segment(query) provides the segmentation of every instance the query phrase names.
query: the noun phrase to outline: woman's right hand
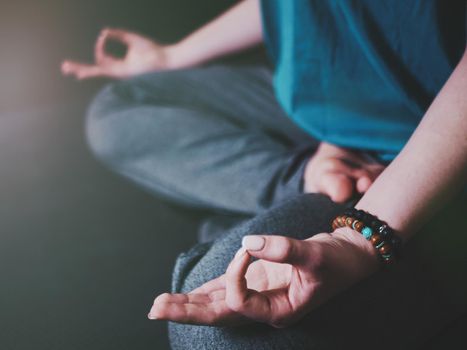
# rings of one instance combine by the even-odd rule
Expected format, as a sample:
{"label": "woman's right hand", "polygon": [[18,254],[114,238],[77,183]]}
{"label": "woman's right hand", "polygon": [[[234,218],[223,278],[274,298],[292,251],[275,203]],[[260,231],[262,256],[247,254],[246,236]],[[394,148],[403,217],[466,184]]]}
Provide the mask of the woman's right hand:
{"label": "woman's right hand", "polygon": [[[95,64],[89,64],[68,60],[64,61],[61,66],[61,70],[63,74],[73,76],[80,80],[85,79],[99,77],[104,77],[122,79],[149,72],[171,69],[170,54],[169,46],[161,45],[154,41],[144,36],[128,31],[120,29],[104,29],[100,34],[95,45]],[[105,52],[105,45],[108,39],[119,41],[127,47],[126,55],[122,58],[117,58]]]}

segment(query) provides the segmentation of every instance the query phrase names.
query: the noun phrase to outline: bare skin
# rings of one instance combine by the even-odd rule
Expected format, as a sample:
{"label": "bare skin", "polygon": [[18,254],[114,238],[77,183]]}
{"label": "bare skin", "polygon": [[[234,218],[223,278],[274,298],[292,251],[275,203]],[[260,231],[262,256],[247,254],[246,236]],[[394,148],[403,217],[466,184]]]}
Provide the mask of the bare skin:
{"label": "bare skin", "polygon": [[[234,326],[254,322],[266,323],[274,327],[285,327],[293,323],[322,303],[349,286],[377,270],[378,262],[373,247],[369,246],[361,235],[354,237],[352,230],[343,230],[331,234],[323,233],[302,241],[280,236],[246,236],[240,249],[230,264],[225,274],[208,282],[187,294],[162,294],[156,298],[148,316],[151,319],[161,319],[193,324],[223,326]],[[256,242],[248,242],[251,238],[262,241],[260,250]],[[250,257],[255,257],[260,259],[250,264]]]}
{"label": "bare skin", "polygon": [[[315,307],[378,269],[374,248],[357,232],[348,228],[341,228],[329,233],[322,233],[302,241],[280,236],[250,236],[243,241],[243,248],[232,261],[225,274],[186,294],[164,294],[156,298],[148,316],[152,319],[162,319],[178,322],[211,325],[233,325],[246,322],[263,322],[279,328],[293,323]],[[409,141],[395,160],[386,169],[366,161],[359,153],[323,143],[307,165],[304,177],[304,191],[324,193],[336,201],[343,201],[356,191],[364,194],[356,207],[368,211],[390,224],[404,240],[409,238],[464,185],[467,176],[467,104],[465,93],[467,89],[467,53],[430,107]],[[239,51],[258,44],[262,41],[261,20],[258,0],[244,0],[225,13],[174,45],[165,46],[134,33],[109,29],[98,39],[95,50],[96,62],[90,65],[66,60],[62,65],[62,73],[81,79],[96,77],[126,78],[145,72],[189,67],[204,63],[214,58]],[[129,46],[127,56],[118,60],[105,54],[103,42],[111,37]],[[260,259],[249,265],[249,256]]]}
{"label": "bare skin", "polygon": [[344,202],[353,196],[355,192],[360,193],[365,193],[385,167],[380,164],[372,162],[363,157],[361,153],[333,145],[322,141],[317,150],[313,156],[307,163],[304,174],[304,193],[322,193],[328,195],[334,202]]}
{"label": "bare skin", "polygon": [[[69,60],[65,60],[62,64],[61,69],[63,74],[73,76],[80,80],[98,77],[104,77],[120,79],[126,78],[152,71],[165,70],[169,69],[169,50],[165,47],[150,39],[141,35],[125,30],[108,28],[103,30],[98,37],[95,44],[94,51],[95,63],[89,64]],[[122,59],[116,58],[105,52],[105,44],[110,39],[118,41],[127,47],[126,56]]]}

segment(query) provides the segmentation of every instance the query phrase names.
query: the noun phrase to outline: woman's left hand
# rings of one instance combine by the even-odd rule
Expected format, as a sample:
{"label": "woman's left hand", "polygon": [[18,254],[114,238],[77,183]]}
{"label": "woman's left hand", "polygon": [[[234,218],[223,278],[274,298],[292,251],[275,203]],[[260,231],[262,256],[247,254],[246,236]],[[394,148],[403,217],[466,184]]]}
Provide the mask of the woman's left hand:
{"label": "woman's left hand", "polygon": [[[160,319],[183,323],[223,326],[231,326],[253,321],[265,323],[275,327],[284,327],[298,320],[314,308],[361,279],[369,275],[377,269],[378,262],[374,248],[361,234],[348,228],[340,228],[330,234],[322,233],[305,240],[297,240],[281,236],[246,236],[242,243],[243,247],[239,250],[223,275],[186,294],[162,294],[156,298],[149,314],[149,319]],[[250,256],[260,259],[250,264]]]}

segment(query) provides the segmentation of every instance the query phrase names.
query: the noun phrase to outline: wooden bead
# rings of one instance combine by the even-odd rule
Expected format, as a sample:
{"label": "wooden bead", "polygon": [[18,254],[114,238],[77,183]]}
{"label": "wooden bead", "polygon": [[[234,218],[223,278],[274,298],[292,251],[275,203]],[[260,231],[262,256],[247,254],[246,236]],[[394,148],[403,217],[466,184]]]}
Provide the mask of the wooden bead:
{"label": "wooden bead", "polygon": [[332,229],[335,230],[339,227],[337,223],[337,219],[335,219],[334,221],[333,219],[332,225]]}
{"label": "wooden bead", "polygon": [[334,221],[336,223],[337,227],[340,227],[341,225],[341,217],[339,216],[335,218]]}
{"label": "wooden bead", "polygon": [[392,248],[390,244],[386,243],[378,249],[379,253],[383,255],[388,254],[392,251]]}
{"label": "wooden bead", "polygon": [[370,241],[373,245],[374,246],[376,246],[382,242],[382,238],[379,234],[375,233],[371,236]]}
{"label": "wooden bead", "polygon": [[347,217],[345,221],[346,226],[351,227],[352,227],[353,220],[354,222],[355,220],[355,219],[351,217]]}
{"label": "wooden bead", "polygon": [[363,222],[357,220],[353,223],[353,227],[356,231],[361,232],[362,229],[364,225]]}
{"label": "wooden bead", "polygon": [[343,218],[342,216],[338,216],[336,219],[337,225],[340,227],[344,226],[343,225]]}

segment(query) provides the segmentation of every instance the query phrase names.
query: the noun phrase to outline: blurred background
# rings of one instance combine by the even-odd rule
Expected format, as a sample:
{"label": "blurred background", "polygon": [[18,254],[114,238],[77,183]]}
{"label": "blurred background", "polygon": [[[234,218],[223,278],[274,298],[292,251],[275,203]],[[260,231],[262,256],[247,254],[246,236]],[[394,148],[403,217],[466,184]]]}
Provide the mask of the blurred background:
{"label": "blurred background", "polygon": [[[106,81],[102,80],[79,82],[60,76],[59,65],[64,58],[92,61],[93,44],[100,30],[106,26],[127,28],[168,43],[176,41],[234,4],[235,0],[0,0],[0,327],[0,350],[39,350],[168,349],[166,323],[147,320],[147,314],[155,296],[169,289],[171,271],[177,255],[195,242],[197,225],[205,214],[177,207],[153,197],[110,172],[95,160],[87,149],[83,133],[84,115],[91,98]],[[433,340],[427,349],[451,348],[465,349],[465,323],[457,322],[443,334],[443,341]],[[262,51],[254,51],[233,60],[263,59]]]}
{"label": "blurred background", "polygon": [[146,34],[163,42],[175,41],[232,5],[234,0],[75,0],[0,0],[0,284],[0,350],[105,349],[168,349],[165,323],[147,321],[147,314],[155,296],[170,289],[170,274],[177,254],[195,242],[197,223],[202,214],[174,207],[155,198],[111,173],[91,157],[84,140],[83,130],[84,116],[88,102],[105,81],[78,82],[61,77],[59,67],[64,57],[91,61],[94,42],[100,30],[105,26],[123,27]]}

